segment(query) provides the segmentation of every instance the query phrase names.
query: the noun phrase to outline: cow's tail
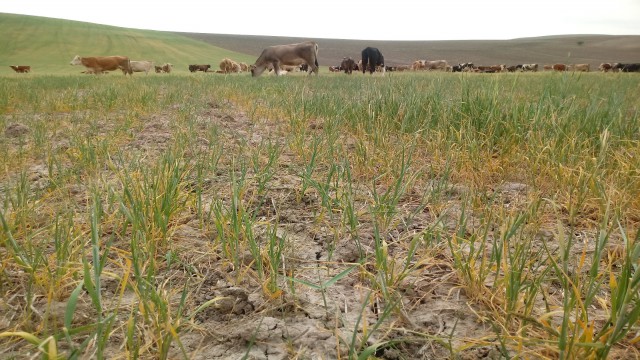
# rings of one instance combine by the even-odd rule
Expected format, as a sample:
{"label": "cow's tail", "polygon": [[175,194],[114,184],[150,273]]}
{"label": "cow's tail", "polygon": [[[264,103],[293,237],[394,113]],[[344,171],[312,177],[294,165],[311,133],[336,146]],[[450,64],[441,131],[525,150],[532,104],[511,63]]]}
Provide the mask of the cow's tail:
{"label": "cow's tail", "polygon": [[315,65],[317,69],[319,68],[318,57],[318,52],[319,48],[317,42],[315,45]]}
{"label": "cow's tail", "polygon": [[[127,72],[130,76],[131,74],[132,76],[133,72],[131,65],[131,62],[129,58],[128,57],[126,61],[127,67]],[[126,73],[125,74],[126,76]]]}

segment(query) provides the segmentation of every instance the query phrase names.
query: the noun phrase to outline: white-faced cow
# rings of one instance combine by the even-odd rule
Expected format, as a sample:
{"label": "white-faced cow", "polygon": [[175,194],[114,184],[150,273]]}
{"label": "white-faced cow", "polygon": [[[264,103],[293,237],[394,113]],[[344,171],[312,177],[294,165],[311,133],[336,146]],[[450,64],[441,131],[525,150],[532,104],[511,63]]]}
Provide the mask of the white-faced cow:
{"label": "white-faced cow", "polygon": [[307,64],[311,70],[310,74],[315,73],[317,76],[319,68],[317,57],[318,51],[318,44],[312,41],[308,41],[301,43],[271,46],[263,50],[251,70],[253,78],[259,76],[270,66],[275,70],[276,75],[280,75],[280,70],[282,65],[287,65],[298,66],[302,64]]}
{"label": "white-faced cow", "polygon": [[123,70],[124,74],[132,74],[132,71],[129,58],[125,56],[115,56],[93,57],[81,57],[77,54],[70,63],[70,65],[83,65],[90,72],[96,74],[100,74],[106,71],[111,71],[119,69]]}
{"label": "white-faced cow", "polygon": [[376,48],[370,47],[366,47],[368,48],[363,49],[361,54],[362,56],[362,69],[364,75],[368,69],[371,75],[375,71],[377,66],[380,66],[384,75],[385,70],[383,54]]}
{"label": "white-faced cow", "polygon": [[12,65],[10,66],[15,72],[20,73],[29,73],[31,70],[31,66],[25,65]]}

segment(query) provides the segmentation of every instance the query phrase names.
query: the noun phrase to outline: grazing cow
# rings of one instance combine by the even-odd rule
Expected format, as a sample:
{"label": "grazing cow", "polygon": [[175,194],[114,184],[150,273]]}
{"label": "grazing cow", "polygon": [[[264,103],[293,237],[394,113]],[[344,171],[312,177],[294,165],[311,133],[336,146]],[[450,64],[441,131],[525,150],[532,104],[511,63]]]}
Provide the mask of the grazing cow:
{"label": "grazing cow", "polygon": [[477,66],[476,69],[480,71],[478,72],[491,73],[501,72],[506,69],[506,65],[502,64],[502,65],[482,66]]}
{"label": "grazing cow", "polygon": [[199,71],[208,72],[208,70],[212,67],[208,64],[204,65],[194,64],[193,65],[189,65],[188,68],[190,72],[195,72]]}
{"label": "grazing cow", "polygon": [[568,69],[567,65],[563,64],[555,64],[551,66],[554,71],[567,71]]}
{"label": "grazing cow", "polygon": [[31,66],[19,65],[11,65],[10,67],[17,73],[29,73],[31,70]]}
{"label": "grazing cow", "polygon": [[253,78],[259,76],[271,65],[275,69],[276,75],[280,75],[280,65],[287,65],[298,66],[302,64],[307,64],[310,68],[310,74],[314,73],[317,75],[319,70],[319,66],[317,58],[318,50],[318,43],[311,41],[301,43],[271,46],[264,49],[251,70]]}
{"label": "grazing cow", "polygon": [[413,62],[411,66],[411,69],[415,71],[424,69],[426,60],[417,60]]}
{"label": "grazing cow", "polygon": [[553,70],[553,66],[551,65],[547,65],[549,64],[545,65],[544,64],[543,69],[544,71],[548,71]]}
{"label": "grazing cow", "polygon": [[329,71],[332,72],[340,72],[341,70],[340,66],[329,66]]}
{"label": "grazing cow", "polygon": [[121,69],[125,75],[127,74],[131,75],[133,73],[129,58],[125,56],[115,56],[93,57],[81,57],[77,54],[70,63],[70,65],[83,65],[89,71],[96,74],[100,74],[106,71],[111,71]]}
{"label": "grazing cow", "polygon": [[365,75],[367,68],[369,71],[372,75],[378,65],[382,67],[382,72],[384,75],[384,58],[382,53],[376,48],[371,47],[367,47],[362,50],[361,54],[362,58],[362,67],[360,67]]}
{"label": "grazing cow", "polygon": [[385,66],[385,71],[390,72],[398,71],[397,70],[397,66]]}
{"label": "grazing cow", "polygon": [[457,65],[453,65],[452,68],[452,72],[461,72],[466,70],[471,69],[474,67],[473,63],[460,63]]}
{"label": "grazing cow", "polygon": [[355,60],[350,57],[344,57],[342,61],[340,66],[343,71],[347,74],[352,74],[353,70],[355,69],[356,65]]}
{"label": "grazing cow", "polygon": [[574,70],[572,71],[585,72],[590,72],[590,64],[574,64],[572,68]]}
{"label": "grazing cow", "polygon": [[612,70],[612,64],[608,63],[601,63],[599,66],[599,70],[602,72],[607,72],[611,70]]}
{"label": "grazing cow", "polygon": [[432,61],[425,61],[424,64],[424,69],[427,70],[441,70],[446,71],[449,66],[446,60],[434,60]]}
{"label": "grazing cow", "polygon": [[[396,71],[400,72],[405,71],[411,70],[411,65],[399,65],[397,66],[396,67]],[[355,68],[354,70],[356,70]]]}
{"label": "grazing cow", "polygon": [[506,67],[506,70],[509,72],[514,72],[518,69],[517,68],[515,65],[511,65],[511,66]]}
{"label": "grazing cow", "polygon": [[621,71],[624,72],[640,72],[640,63],[632,63],[630,64],[626,64],[622,67]]}
{"label": "grazing cow", "polygon": [[522,71],[528,71],[537,72],[538,70],[538,64],[523,64],[522,67]]}
{"label": "grazing cow", "polygon": [[245,62],[241,62],[239,63],[241,71],[241,72],[245,72],[249,70],[249,68],[248,64],[244,63]]}
{"label": "grazing cow", "polygon": [[241,68],[240,64],[228,58],[224,58],[219,64],[220,70],[224,73],[226,74],[231,73],[237,73],[241,72]]}
{"label": "grazing cow", "polygon": [[[136,61],[132,60],[130,61],[131,71],[134,72],[145,72],[146,76],[148,73],[154,66],[152,61]],[[123,68],[122,72],[126,74],[125,70]]]}
{"label": "grazing cow", "polygon": [[162,73],[162,66],[159,66],[155,65],[154,68],[155,68],[155,72],[158,73]]}

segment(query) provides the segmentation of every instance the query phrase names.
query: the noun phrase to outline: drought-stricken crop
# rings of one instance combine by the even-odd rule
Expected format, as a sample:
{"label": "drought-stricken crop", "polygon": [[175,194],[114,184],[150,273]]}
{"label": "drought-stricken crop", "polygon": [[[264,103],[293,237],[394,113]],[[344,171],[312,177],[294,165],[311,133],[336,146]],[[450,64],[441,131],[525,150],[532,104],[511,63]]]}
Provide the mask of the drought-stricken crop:
{"label": "drought-stricken crop", "polygon": [[0,96],[0,223],[0,353],[2,358],[257,358],[397,359],[448,358],[577,358],[638,357],[640,305],[640,232],[640,134],[638,80],[633,74],[410,74],[385,76],[338,75],[271,77],[196,75],[73,77],[38,76],[4,79]]}

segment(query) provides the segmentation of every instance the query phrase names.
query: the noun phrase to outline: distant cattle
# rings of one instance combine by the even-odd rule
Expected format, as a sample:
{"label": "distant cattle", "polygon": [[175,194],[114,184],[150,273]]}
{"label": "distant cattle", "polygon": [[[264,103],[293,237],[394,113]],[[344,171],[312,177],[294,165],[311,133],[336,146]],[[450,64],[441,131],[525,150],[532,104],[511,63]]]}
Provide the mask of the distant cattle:
{"label": "distant cattle", "polygon": [[503,64],[501,65],[481,66],[477,66],[476,69],[480,71],[478,72],[492,73],[501,72],[505,70],[507,66]]}
{"label": "distant cattle", "polygon": [[95,74],[100,74],[105,71],[122,70],[125,75],[127,74],[131,75],[133,72],[131,68],[129,57],[123,56],[115,56],[93,57],[81,57],[77,54],[70,63],[70,65],[83,65],[87,70]]}
{"label": "distant cattle", "polygon": [[554,71],[567,71],[568,69],[567,65],[563,64],[555,64],[551,66]]}
{"label": "distant cattle", "polygon": [[[153,62],[151,61],[136,61],[132,60],[130,61],[131,71],[134,72],[144,72],[148,75],[149,71],[154,68]],[[124,69],[121,71],[126,74]]]}
{"label": "distant cattle", "polygon": [[574,71],[581,72],[590,72],[590,64],[574,64],[572,67],[573,72]]}
{"label": "distant cattle", "polygon": [[434,60],[432,61],[425,61],[424,65],[424,69],[427,70],[441,70],[446,71],[449,66],[446,60]]}
{"label": "distant cattle", "polygon": [[169,63],[166,63],[160,66],[154,66],[156,74],[157,73],[170,73],[172,69],[173,65]]}
{"label": "distant cattle", "polygon": [[248,64],[244,63],[245,62],[241,62],[239,63],[241,71],[244,72],[248,71],[249,69],[249,68]]}
{"label": "distant cattle", "polygon": [[17,73],[29,73],[31,70],[31,66],[23,65],[11,65],[10,67]]}
{"label": "distant cattle", "polygon": [[399,65],[397,66],[396,67],[396,71],[400,72],[404,71],[411,70],[411,65]]}
{"label": "distant cattle", "polygon": [[384,66],[384,56],[377,48],[369,47],[364,48],[361,53],[362,59],[362,69],[363,75],[368,69],[371,75],[375,70],[377,66],[381,66],[383,74],[385,69]]}
{"label": "distant cattle", "polygon": [[553,66],[551,65],[547,65],[549,64],[545,65],[544,64],[543,69],[544,71],[548,71],[553,70]]}
{"label": "distant cattle", "polygon": [[275,69],[276,75],[280,75],[280,65],[287,65],[298,66],[302,64],[307,64],[310,68],[310,74],[314,73],[317,75],[319,70],[319,66],[317,58],[318,50],[318,43],[311,41],[301,43],[271,46],[263,50],[261,54],[256,61],[251,71],[254,77],[260,76],[270,64]]}
{"label": "distant cattle", "polygon": [[612,64],[608,63],[601,63],[599,66],[599,70],[602,72],[607,72],[611,70],[612,70]]}
{"label": "distant cattle", "polygon": [[225,58],[219,63],[219,67],[222,73],[228,74],[231,73],[237,73],[241,72],[241,68],[240,64],[228,58]]}
{"label": "distant cattle", "polygon": [[460,64],[452,66],[452,72],[460,72],[465,71],[469,69],[472,69],[474,65],[472,64],[474,63],[460,63]]}
{"label": "distant cattle", "polygon": [[190,72],[195,72],[199,71],[208,72],[208,71],[211,67],[212,66],[208,64],[204,65],[198,64],[192,64],[194,65],[189,65],[188,68]]}
{"label": "distant cattle", "polygon": [[622,67],[621,71],[624,72],[640,72],[640,63],[632,63],[630,64],[626,64]]}
{"label": "distant cattle", "polygon": [[522,71],[526,71],[537,72],[538,70],[538,65],[537,63],[535,64],[523,64],[522,67]]}
{"label": "distant cattle", "polygon": [[356,63],[355,60],[350,57],[344,57],[342,61],[340,67],[346,74],[352,74],[356,67]]}
{"label": "distant cattle", "polygon": [[329,71],[332,72],[340,72],[341,70],[340,66],[329,66]]}
{"label": "distant cattle", "polygon": [[517,68],[515,65],[510,65],[512,66],[507,66],[506,69],[508,72],[514,72],[518,69]]}

